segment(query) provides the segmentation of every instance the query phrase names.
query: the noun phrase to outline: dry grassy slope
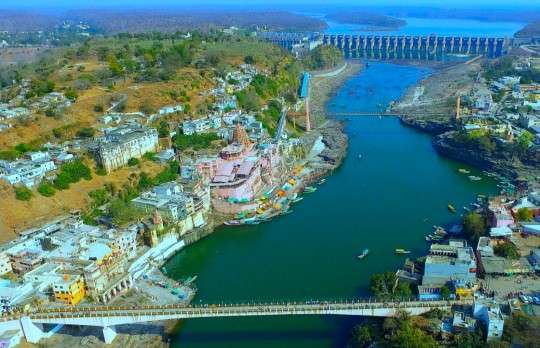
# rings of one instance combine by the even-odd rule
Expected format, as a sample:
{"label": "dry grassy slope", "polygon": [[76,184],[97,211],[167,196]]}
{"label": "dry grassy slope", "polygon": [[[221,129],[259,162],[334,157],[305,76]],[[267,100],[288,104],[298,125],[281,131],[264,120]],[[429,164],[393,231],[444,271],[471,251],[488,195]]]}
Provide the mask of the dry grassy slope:
{"label": "dry grassy slope", "polygon": [[[127,112],[138,111],[142,102],[147,101],[156,108],[177,103],[171,96],[170,92],[187,91],[192,109],[195,110],[197,105],[205,101],[199,92],[211,88],[211,81],[207,79],[201,79],[197,70],[190,68],[179,69],[179,78],[173,81],[149,83],[136,83],[129,79],[125,81],[119,80],[112,91],[96,85],[85,91],[80,92],[78,99],[71,107],[65,110],[64,116],[58,119],[37,114],[32,121],[21,124],[16,123],[12,129],[0,133],[0,150],[10,147],[22,142],[28,143],[38,139],[44,142],[51,140],[55,140],[52,134],[53,129],[68,125],[73,125],[74,131],[83,127],[88,127],[97,123],[97,119],[102,113],[94,113],[94,106],[99,103],[107,102],[114,93],[128,94]],[[56,82],[58,88],[67,87],[81,75],[103,67],[99,62],[94,61],[84,62],[74,62],[73,67],[63,69],[53,74],[51,78]],[[75,67],[79,64],[89,67],[84,71],[79,73]],[[191,83],[196,80],[201,82],[195,89]],[[70,80],[66,81],[66,74],[71,74]]]}
{"label": "dry grassy slope", "polygon": [[49,198],[41,196],[38,192],[34,192],[34,197],[28,202],[19,201],[15,197],[13,188],[8,184],[0,181],[0,243],[16,238],[16,232],[18,232],[33,227],[76,209],[85,210],[89,203],[88,193],[96,189],[102,188],[105,183],[114,183],[117,187],[121,187],[127,181],[130,174],[142,171],[153,174],[159,172],[163,167],[152,162],[146,161],[142,163],[142,168],[123,168],[116,171],[107,176],[98,176],[94,174],[91,181],[82,180],[78,183],[72,184],[68,190],[62,191],[57,191],[55,195]]}

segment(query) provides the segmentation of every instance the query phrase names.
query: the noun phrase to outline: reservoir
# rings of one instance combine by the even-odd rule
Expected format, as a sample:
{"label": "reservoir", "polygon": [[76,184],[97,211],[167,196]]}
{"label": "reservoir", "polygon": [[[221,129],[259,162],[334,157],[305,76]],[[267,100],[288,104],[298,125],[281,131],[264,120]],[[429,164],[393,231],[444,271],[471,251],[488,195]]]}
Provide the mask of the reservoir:
{"label": "reservoir", "polygon": [[[165,267],[169,275],[177,279],[197,275],[198,294],[195,302],[231,302],[247,300],[334,299],[368,295],[370,275],[378,272],[393,271],[402,265],[405,258],[394,254],[394,248],[410,249],[413,257],[423,255],[429,248],[423,237],[432,232],[432,225],[443,225],[458,219],[463,207],[473,201],[477,194],[492,194],[496,192],[496,183],[488,178],[474,183],[458,172],[459,168],[471,169],[471,175],[481,175],[477,170],[439,156],[432,147],[430,136],[404,126],[394,117],[363,116],[344,118],[350,146],[345,161],[316,192],[304,196],[304,200],[293,206],[294,213],[261,225],[219,228],[214,234],[186,248],[173,257]],[[197,319],[181,322],[173,339],[173,346],[191,348],[257,347],[280,348],[302,348],[343,347],[352,326],[362,319],[353,317],[278,317]],[[327,104],[328,111],[335,112],[375,111],[401,96],[405,90],[431,72],[425,68],[374,62],[348,81]],[[363,248],[370,248],[370,253],[363,261],[356,258]],[[453,215],[446,209],[449,202],[459,210]]]}

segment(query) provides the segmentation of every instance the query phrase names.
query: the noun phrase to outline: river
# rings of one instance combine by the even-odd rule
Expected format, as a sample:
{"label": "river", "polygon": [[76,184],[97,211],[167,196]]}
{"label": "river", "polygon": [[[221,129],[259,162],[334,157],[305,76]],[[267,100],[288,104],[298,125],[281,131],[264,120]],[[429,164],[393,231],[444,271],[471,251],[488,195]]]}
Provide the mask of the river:
{"label": "river", "polygon": [[[432,225],[449,223],[460,217],[450,213],[446,207],[450,201],[460,210],[478,195],[496,192],[496,183],[487,178],[479,182],[472,182],[464,175],[458,173],[457,168],[467,168],[477,175],[479,171],[438,156],[433,149],[430,136],[404,126],[394,117],[365,117],[346,118],[346,131],[350,138],[348,154],[342,166],[315,192],[293,207],[294,213],[257,226],[219,228],[215,233],[178,253],[166,265],[168,274],[178,279],[196,274],[199,291],[196,302],[286,299],[326,299],[368,295],[369,278],[373,273],[397,269],[406,258],[393,254],[395,247],[410,249],[415,257],[424,254],[428,247],[423,237],[432,231]],[[196,319],[182,322],[173,338],[173,346],[214,348],[231,347],[308,348],[343,347],[352,326],[361,319],[336,317],[276,317],[260,318]],[[350,79],[327,104],[330,112],[374,111],[402,95],[404,90],[431,72],[425,68],[374,62],[366,69]],[[355,257],[366,246],[372,252],[360,262]]]}

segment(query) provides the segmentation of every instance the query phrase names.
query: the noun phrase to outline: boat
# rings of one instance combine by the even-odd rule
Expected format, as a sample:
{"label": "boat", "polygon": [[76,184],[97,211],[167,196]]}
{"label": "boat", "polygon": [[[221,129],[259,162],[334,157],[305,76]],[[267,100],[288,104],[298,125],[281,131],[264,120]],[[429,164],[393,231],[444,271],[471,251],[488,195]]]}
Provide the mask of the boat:
{"label": "boat", "polygon": [[362,259],[366,257],[369,253],[369,248],[368,250],[367,248],[363,250],[361,254],[357,256],[358,259]]}
{"label": "boat", "polygon": [[294,211],[290,209],[286,209],[288,210],[282,212],[281,215],[288,215],[292,213]]}
{"label": "boat", "polygon": [[456,211],[455,207],[451,204],[449,203],[447,206],[448,210],[452,213],[456,213]]}
{"label": "boat", "polygon": [[315,187],[311,186],[307,186],[304,188],[304,192],[307,193],[312,193],[316,191],[317,189]]}
{"label": "boat", "polygon": [[224,224],[228,226],[235,226],[243,224],[238,220],[227,220],[229,221],[225,221]]}
{"label": "boat", "polygon": [[362,159],[362,154],[359,154],[358,157],[359,160]]}
{"label": "boat", "polygon": [[292,201],[292,203],[297,203],[303,200],[303,197],[296,197],[298,198],[294,198]]}
{"label": "boat", "polygon": [[410,254],[411,252],[411,251],[400,248],[396,248],[398,249],[395,249],[395,253],[398,254]]}
{"label": "boat", "polygon": [[469,180],[474,181],[478,181],[482,180],[482,178],[477,176],[469,176],[469,178],[468,176]]}
{"label": "boat", "polygon": [[318,182],[318,185],[322,185],[323,184],[326,182],[326,179],[324,178],[322,179]]}
{"label": "boat", "polygon": [[465,174],[469,174],[470,172],[469,170],[462,168],[458,169],[459,172]]}

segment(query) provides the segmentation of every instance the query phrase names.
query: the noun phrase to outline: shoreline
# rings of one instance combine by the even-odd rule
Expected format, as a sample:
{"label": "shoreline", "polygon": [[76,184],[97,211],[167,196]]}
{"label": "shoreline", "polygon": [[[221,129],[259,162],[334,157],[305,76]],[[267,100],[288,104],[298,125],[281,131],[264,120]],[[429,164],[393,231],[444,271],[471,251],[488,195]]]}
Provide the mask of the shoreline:
{"label": "shoreline", "polygon": [[[321,75],[313,77],[317,80],[316,88],[310,88],[310,100],[313,96],[317,97],[311,103],[312,110],[311,115],[311,120],[314,125],[313,131],[302,136],[305,141],[313,143],[318,137],[322,137],[322,140],[325,145],[325,150],[319,156],[327,165],[316,171],[304,180],[304,186],[309,185],[329,175],[340,166],[347,152],[348,138],[344,131],[342,122],[327,118],[325,107],[328,100],[332,97],[336,90],[342,86],[349,78],[361,71],[361,64],[351,63],[347,61],[344,66],[329,72],[324,71]],[[183,249],[196,242],[214,233],[219,227],[223,226],[227,218],[223,215],[211,215],[212,223],[203,230],[199,231],[195,231],[186,236],[186,245]],[[164,327],[165,337],[169,346],[172,338],[181,328],[182,324],[182,320],[175,320],[154,324]],[[331,74],[337,70],[337,74]],[[164,267],[167,262],[159,268]],[[314,90],[317,92],[311,94]]]}

